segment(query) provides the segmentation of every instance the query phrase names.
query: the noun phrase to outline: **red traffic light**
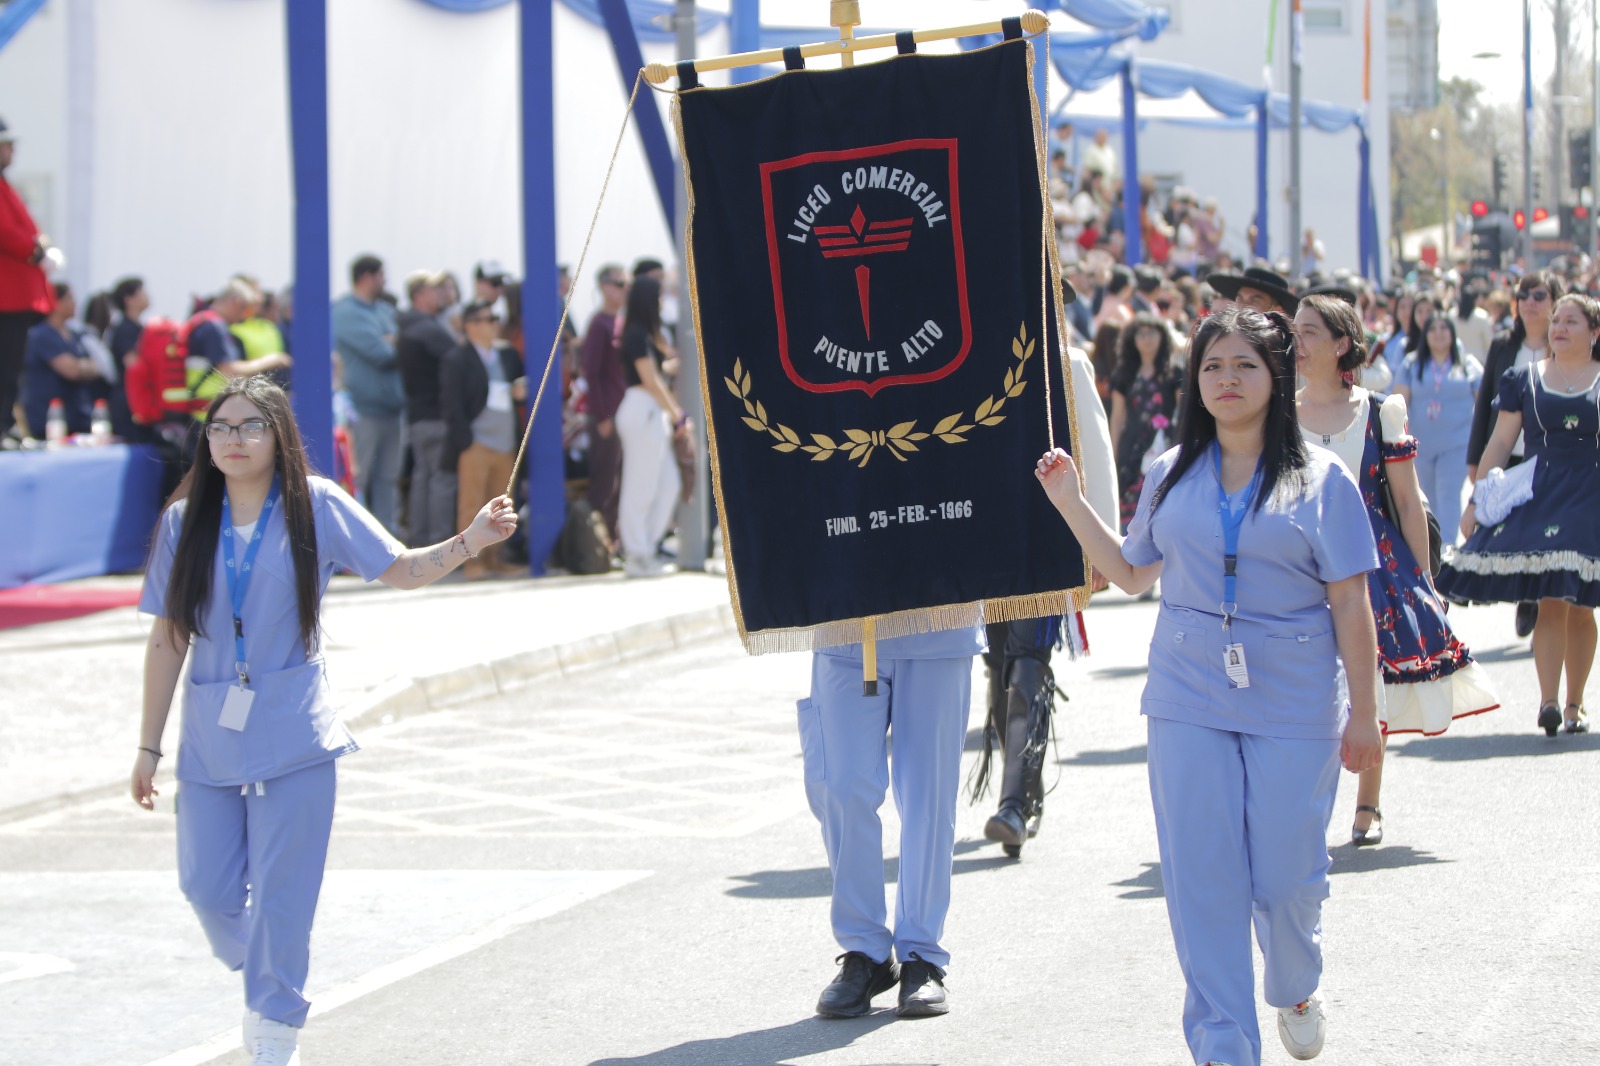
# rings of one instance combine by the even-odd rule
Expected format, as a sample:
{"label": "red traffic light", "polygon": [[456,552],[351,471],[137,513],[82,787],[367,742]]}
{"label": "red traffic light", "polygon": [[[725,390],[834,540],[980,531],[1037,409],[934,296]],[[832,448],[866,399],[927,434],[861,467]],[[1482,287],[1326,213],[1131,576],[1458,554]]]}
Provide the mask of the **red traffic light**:
{"label": "red traffic light", "polygon": [[1471,205],[1470,212],[1473,217],[1485,217],[1488,213],[1488,206],[1486,202],[1482,200],[1474,200]]}
{"label": "red traffic light", "polygon": [[1542,207],[1536,207],[1533,211],[1533,221],[1537,223],[1546,220],[1549,216],[1547,209]]}
{"label": "red traffic light", "polygon": [[1526,217],[1523,211],[1519,209],[1513,212],[1512,219],[1515,228],[1519,230],[1524,229],[1526,225]]}
{"label": "red traffic light", "polygon": [[1580,220],[1589,218],[1589,211],[1587,207],[1583,205],[1576,205],[1573,209],[1573,217]]}

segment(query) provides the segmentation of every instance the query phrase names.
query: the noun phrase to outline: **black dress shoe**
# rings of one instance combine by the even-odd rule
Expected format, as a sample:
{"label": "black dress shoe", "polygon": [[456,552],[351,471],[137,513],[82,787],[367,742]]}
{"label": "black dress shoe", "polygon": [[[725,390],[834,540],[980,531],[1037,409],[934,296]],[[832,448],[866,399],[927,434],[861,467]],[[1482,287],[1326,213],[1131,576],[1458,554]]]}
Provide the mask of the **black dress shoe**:
{"label": "black dress shoe", "polygon": [[1352,842],[1355,847],[1375,846],[1381,843],[1383,838],[1382,812],[1378,807],[1370,805],[1359,805],[1355,808],[1358,813],[1364,811],[1372,813],[1374,817],[1372,822],[1367,829],[1352,829]]}
{"label": "black dress shoe", "polygon": [[890,959],[878,963],[859,951],[849,951],[835,959],[842,964],[838,975],[823,991],[816,1007],[817,1014],[829,1017],[844,1018],[860,1017],[870,1011],[872,998],[894,986],[900,978],[900,968]]}
{"label": "black dress shoe", "polygon": [[901,964],[897,1015],[901,1017],[925,1017],[945,1014],[949,1010],[946,991],[943,984],[944,970],[921,959],[914,951],[909,960]]}
{"label": "black dress shoe", "polygon": [[1564,720],[1561,712],[1554,701],[1549,701],[1540,706],[1537,722],[1538,726],[1550,737],[1557,736]]}
{"label": "black dress shoe", "polygon": [[1528,637],[1532,632],[1537,622],[1538,614],[1538,602],[1519,602],[1516,608],[1514,626],[1516,635],[1520,638]]}
{"label": "black dress shoe", "polygon": [[984,833],[986,839],[1003,844],[1007,854],[1014,857],[1020,854],[1021,847],[1029,835],[1025,821],[1020,810],[1013,806],[1003,806],[986,823]]}

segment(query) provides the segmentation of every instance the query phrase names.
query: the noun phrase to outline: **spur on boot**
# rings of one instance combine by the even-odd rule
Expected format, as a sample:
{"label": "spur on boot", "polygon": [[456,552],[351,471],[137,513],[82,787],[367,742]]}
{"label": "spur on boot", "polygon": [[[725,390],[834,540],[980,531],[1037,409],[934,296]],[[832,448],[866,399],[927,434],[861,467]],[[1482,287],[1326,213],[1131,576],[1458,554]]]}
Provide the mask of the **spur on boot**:
{"label": "spur on boot", "polygon": [[1581,704],[1567,704],[1564,720],[1564,729],[1569,734],[1583,734],[1589,731],[1586,712]]}
{"label": "spur on boot", "polygon": [[1552,700],[1542,704],[1539,711],[1537,722],[1538,726],[1543,729],[1548,737],[1556,737],[1561,727],[1563,718],[1556,702]]}
{"label": "spur on boot", "polygon": [[1380,844],[1383,838],[1382,812],[1378,807],[1371,805],[1359,805],[1355,808],[1357,813],[1368,812],[1373,815],[1372,821],[1366,829],[1352,827],[1352,842],[1356,847],[1373,846]]}

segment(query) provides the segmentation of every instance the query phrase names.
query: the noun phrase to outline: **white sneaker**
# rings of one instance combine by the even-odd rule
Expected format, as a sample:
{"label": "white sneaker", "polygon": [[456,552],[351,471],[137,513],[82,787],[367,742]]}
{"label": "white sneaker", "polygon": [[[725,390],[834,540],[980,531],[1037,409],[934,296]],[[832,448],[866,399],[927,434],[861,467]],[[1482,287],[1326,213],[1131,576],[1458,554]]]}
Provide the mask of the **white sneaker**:
{"label": "white sneaker", "polygon": [[243,1017],[242,1029],[243,1047],[246,1053],[254,1055],[254,1039],[261,1016],[253,1010],[246,1010]]}
{"label": "white sneaker", "polygon": [[252,1066],[299,1066],[300,1061],[297,1048],[299,1028],[271,1019],[258,1016],[251,1051],[253,1055]]}
{"label": "white sneaker", "polygon": [[1278,1029],[1283,1045],[1292,1057],[1298,1060],[1309,1060],[1315,1058],[1322,1050],[1326,1033],[1326,1018],[1320,997],[1314,992],[1308,999],[1293,1007],[1278,1008]]}

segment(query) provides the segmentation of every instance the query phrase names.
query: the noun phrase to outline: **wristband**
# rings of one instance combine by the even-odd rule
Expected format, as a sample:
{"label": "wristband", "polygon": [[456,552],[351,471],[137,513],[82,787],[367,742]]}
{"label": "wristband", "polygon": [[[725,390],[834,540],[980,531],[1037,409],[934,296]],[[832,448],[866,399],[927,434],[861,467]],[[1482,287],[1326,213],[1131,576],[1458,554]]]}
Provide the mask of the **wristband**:
{"label": "wristband", "polygon": [[141,752],[150,754],[159,760],[163,757],[163,753],[158,750],[148,747],[140,746],[136,749]]}
{"label": "wristband", "polygon": [[688,414],[685,413],[680,415],[674,424],[674,429],[683,428],[688,424],[690,419]]}
{"label": "wristband", "polygon": [[465,541],[464,532],[457,534],[455,538],[460,542],[463,552],[469,559],[477,558],[477,554],[470,551]]}

